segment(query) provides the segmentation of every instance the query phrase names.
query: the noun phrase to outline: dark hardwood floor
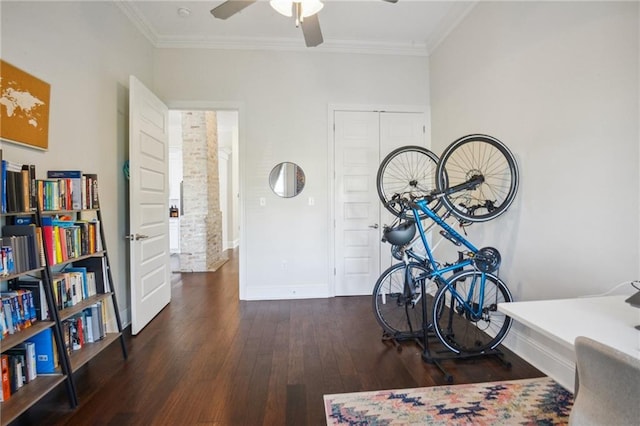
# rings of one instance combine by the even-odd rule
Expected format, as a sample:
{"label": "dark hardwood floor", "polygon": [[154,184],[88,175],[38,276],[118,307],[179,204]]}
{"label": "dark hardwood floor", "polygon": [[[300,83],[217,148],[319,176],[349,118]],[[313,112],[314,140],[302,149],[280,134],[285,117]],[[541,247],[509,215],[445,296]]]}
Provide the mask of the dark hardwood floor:
{"label": "dark hardwood floor", "polygon": [[[184,274],[173,286],[171,303],[136,337],[126,336],[129,358],[124,362],[119,346],[116,342],[75,374],[79,395],[79,407],[70,411],[62,385],[21,417],[14,424],[64,425],[325,425],[323,394],[383,389],[430,386],[447,384],[441,370],[423,361],[420,348],[414,343],[403,343],[401,353],[390,344],[381,340],[381,331],[372,314],[370,297],[339,297],[327,299],[272,301],[238,301],[238,253],[231,253],[231,260],[217,272]],[[493,357],[461,361],[447,360],[443,364],[454,377],[454,384],[537,377],[543,374],[505,349],[506,359],[513,365],[509,369]]]}

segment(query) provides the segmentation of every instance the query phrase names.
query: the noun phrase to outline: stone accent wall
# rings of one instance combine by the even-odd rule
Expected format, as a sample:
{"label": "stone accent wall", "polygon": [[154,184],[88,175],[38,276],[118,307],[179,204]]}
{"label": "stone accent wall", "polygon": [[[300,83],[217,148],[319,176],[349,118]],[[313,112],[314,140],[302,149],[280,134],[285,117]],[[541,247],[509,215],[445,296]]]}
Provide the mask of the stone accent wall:
{"label": "stone accent wall", "polygon": [[222,255],[223,250],[222,239],[222,214],[220,208],[220,187],[218,161],[218,146],[217,117],[215,111],[206,111],[205,117],[207,132],[207,178],[208,203],[207,214],[207,227],[208,231],[206,241],[206,264],[207,270],[215,270],[219,265]]}
{"label": "stone accent wall", "polygon": [[219,186],[217,152],[217,125],[215,112],[188,111],[182,113],[183,132],[183,214],[180,221],[181,248],[180,259],[180,271],[185,272],[202,272],[214,270],[225,261],[222,251],[222,243],[221,214],[219,204]]}

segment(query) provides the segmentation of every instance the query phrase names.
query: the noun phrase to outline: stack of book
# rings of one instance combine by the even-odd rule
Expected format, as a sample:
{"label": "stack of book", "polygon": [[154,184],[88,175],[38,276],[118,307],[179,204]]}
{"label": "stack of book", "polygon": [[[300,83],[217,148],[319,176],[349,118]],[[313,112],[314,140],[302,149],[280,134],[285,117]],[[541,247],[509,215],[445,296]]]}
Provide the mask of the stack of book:
{"label": "stack of book", "polygon": [[0,340],[8,335],[16,333],[29,327],[37,320],[36,305],[32,291],[25,289],[17,289],[17,290],[0,293],[2,304],[2,308],[0,311]]}
{"label": "stack of book", "polygon": [[35,343],[27,341],[8,350],[3,353],[0,358],[0,362],[2,383],[2,391],[0,394],[0,400],[5,401],[7,400],[24,385],[32,381],[37,377],[36,356],[36,352]]}
{"label": "stack of book", "polygon": [[73,220],[67,218],[49,217],[42,217],[42,232],[45,252],[46,251],[50,264],[60,263],[84,255],[95,253],[102,250],[101,240],[99,237],[99,222],[96,220],[91,221]]}
{"label": "stack of book", "polygon": [[37,196],[37,202],[41,210],[46,211],[91,209],[95,209],[99,208],[98,185],[97,175],[84,173],[79,170],[51,170],[47,172],[47,179],[38,179],[36,182],[38,198]]}
{"label": "stack of book", "polygon": [[96,342],[103,339],[106,335],[106,311],[105,306],[101,301],[85,309],[80,313],[62,322],[63,330],[63,339],[66,348],[69,353],[82,349],[87,344]]}

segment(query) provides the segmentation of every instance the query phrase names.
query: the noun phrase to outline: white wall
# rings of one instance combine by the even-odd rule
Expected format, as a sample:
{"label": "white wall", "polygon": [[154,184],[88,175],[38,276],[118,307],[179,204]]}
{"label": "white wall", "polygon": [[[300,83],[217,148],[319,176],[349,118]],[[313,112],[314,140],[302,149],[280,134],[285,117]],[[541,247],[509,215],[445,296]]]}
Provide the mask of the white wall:
{"label": "white wall", "polygon": [[434,147],[438,150],[458,137],[468,133],[483,132],[496,136],[508,145],[519,159],[521,184],[515,205],[502,217],[493,222],[472,226],[472,235],[486,245],[495,244],[503,253],[503,266],[501,270],[517,298],[523,300],[578,296],[602,292],[623,281],[638,278],[639,229],[638,206],[638,4],[606,2],[497,2],[479,4],[450,35],[431,57],[431,99]]}
{"label": "white wall", "polygon": [[[515,153],[520,163],[521,185],[516,202],[504,216],[492,222],[472,226],[470,236],[481,245],[492,245],[501,249],[503,262],[500,272],[518,300],[549,299],[603,293],[621,282],[638,278],[640,269],[639,210],[639,19],[638,2],[492,2],[478,4],[430,57],[431,102],[434,146],[442,150],[447,143],[467,133],[484,132],[502,139]],[[515,325],[507,342],[527,359],[547,356],[547,371],[559,368],[573,381],[572,363],[564,353],[557,354],[549,342]],[[623,291],[632,293],[628,285]]]}
{"label": "white wall", "polygon": [[38,178],[44,178],[48,169],[77,169],[98,174],[103,220],[119,305],[125,323],[129,323],[128,254],[123,237],[127,232],[126,223],[127,212],[126,189],[122,168],[127,154],[128,126],[128,74],[134,74],[147,84],[151,85],[152,69],[152,47],[114,4],[106,2],[0,2],[1,17],[1,48],[2,59],[49,83],[51,88],[49,151],[39,151],[3,142],[3,157],[20,162],[36,164]]}
{"label": "white wall", "polygon": [[[170,105],[177,103],[188,108],[189,102],[227,102],[242,105],[240,116],[240,192],[243,199],[241,233],[241,297],[248,299],[259,297],[316,297],[326,295],[329,276],[329,192],[327,132],[329,104],[424,105],[428,97],[427,58],[294,52],[273,52],[184,49],[159,49],[155,52],[154,81],[156,93]],[[307,177],[307,183],[302,196],[286,199],[275,197],[268,184],[268,176],[272,167],[283,161],[291,161],[301,165]],[[315,206],[309,206],[307,202],[310,196],[315,198]],[[262,208],[258,200],[263,196],[267,204]]]}

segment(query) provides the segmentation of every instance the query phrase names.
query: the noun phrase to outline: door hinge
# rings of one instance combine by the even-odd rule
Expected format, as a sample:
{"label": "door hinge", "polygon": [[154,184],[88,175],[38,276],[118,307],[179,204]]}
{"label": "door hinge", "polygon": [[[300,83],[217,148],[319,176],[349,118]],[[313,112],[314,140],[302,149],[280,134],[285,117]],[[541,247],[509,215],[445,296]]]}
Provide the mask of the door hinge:
{"label": "door hinge", "polygon": [[334,276],[335,276],[337,272],[336,273],[336,268],[334,267],[333,273],[334,271]]}
{"label": "door hinge", "polygon": [[423,134],[426,134],[426,127],[427,126],[423,125]]}

